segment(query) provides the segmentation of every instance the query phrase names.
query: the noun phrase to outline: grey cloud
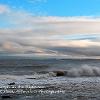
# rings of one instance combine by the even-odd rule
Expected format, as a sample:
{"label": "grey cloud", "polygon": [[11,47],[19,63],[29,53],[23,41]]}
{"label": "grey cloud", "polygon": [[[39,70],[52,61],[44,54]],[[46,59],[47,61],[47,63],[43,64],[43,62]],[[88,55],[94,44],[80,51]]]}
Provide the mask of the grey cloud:
{"label": "grey cloud", "polygon": [[94,47],[96,46],[92,47],[83,48],[75,47],[55,47],[51,48],[53,47],[50,48],[48,48],[57,52],[59,53],[57,54],[62,54],[71,56],[76,57],[83,57],[81,56],[90,57],[94,57],[92,56],[97,57],[95,56],[99,57],[100,55],[100,47]]}
{"label": "grey cloud", "polygon": [[[100,18],[82,17],[60,17],[40,16],[42,17],[37,16],[33,16],[33,15],[23,11],[19,11],[15,12],[15,11],[10,9],[10,12],[6,14],[5,15],[6,22],[5,20],[4,23],[9,25],[6,27],[0,28],[0,53],[7,53],[11,54],[15,53],[24,54],[41,54],[45,55],[45,54],[58,56],[61,55],[74,56],[80,57],[87,56],[85,57],[92,56],[100,56],[100,27],[99,29],[100,23]],[[2,13],[0,16],[1,18],[1,15],[4,16]],[[7,8],[4,8],[4,12],[5,10]]]}

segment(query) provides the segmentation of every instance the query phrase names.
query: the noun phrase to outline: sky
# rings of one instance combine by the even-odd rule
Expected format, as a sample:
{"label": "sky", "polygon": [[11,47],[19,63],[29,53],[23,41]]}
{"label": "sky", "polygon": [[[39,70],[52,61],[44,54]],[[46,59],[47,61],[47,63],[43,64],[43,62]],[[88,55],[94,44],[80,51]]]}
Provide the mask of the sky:
{"label": "sky", "polygon": [[100,59],[100,0],[0,0],[0,56],[12,55],[16,55],[25,56],[23,55],[30,56],[44,56],[48,57],[75,58],[93,58]]}

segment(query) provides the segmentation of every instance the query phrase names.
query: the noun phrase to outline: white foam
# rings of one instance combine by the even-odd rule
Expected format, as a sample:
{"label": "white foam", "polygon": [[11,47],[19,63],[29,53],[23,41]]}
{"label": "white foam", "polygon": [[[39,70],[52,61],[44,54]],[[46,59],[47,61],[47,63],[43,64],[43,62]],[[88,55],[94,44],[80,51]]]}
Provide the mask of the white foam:
{"label": "white foam", "polygon": [[83,65],[82,67],[78,68],[71,68],[69,71],[68,69],[67,76],[74,76],[72,77],[76,76],[74,77],[88,76],[86,77],[91,76],[100,76],[100,68],[98,67],[93,66]]}

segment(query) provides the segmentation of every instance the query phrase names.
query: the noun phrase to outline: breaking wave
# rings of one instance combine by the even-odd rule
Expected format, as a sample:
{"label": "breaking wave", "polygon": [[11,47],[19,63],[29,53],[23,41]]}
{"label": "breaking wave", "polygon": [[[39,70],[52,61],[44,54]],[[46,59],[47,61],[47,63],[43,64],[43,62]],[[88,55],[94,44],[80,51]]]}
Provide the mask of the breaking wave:
{"label": "breaking wave", "polygon": [[100,68],[98,67],[85,65],[79,68],[73,68],[69,70],[65,73],[67,75],[65,76],[76,77],[87,76],[87,77],[91,76],[89,77],[94,76],[100,76]]}
{"label": "breaking wave", "polygon": [[53,77],[55,72],[56,76],[61,76],[74,77],[93,77],[100,76],[100,68],[95,66],[92,66],[84,65],[79,68],[72,68],[68,70],[64,71],[53,71],[53,73],[48,72],[50,73],[50,76],[51,74]]}
{"label": "breaking wave", "polygon": [[54,71],[44,71],[38,72],[33,75],[35,80],[35,77],[37,80],[37,78],[41,79],[42,78],[55,77],[63,76],[66,77],[99,77],[100,75],[100,68],[99,67],[93,66],[83,65],[83,66],[75,68],[71,68],[68,70],[63,70],[65,71],[60,70]]}

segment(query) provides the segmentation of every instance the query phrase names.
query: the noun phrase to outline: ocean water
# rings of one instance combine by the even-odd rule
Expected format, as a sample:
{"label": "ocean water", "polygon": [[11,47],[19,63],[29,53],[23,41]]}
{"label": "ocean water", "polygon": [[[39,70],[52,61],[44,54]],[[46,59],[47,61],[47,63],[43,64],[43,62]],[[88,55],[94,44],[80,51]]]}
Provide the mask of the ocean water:
{"label": "ocean water", "polygon": [[[2,96],[9,96],[11,97],[6,100],[61,100],[59,99],[66,100],[100,100],[100,60],[98,59],[54,59],[36,59],[30,58],[26,59],[20,58],[5,58],[1,59],[0,57],[0,93],[1,97],[0,99],[3,99]],[[57,76],[55,72],[56,72],[59,71],[66,73],[62,76]],[[14,83],[12,82],[16,83],[13,85],[9,85],[10,83]]]}
{"label": "ocean water", "polygon": [[18,59],[14,58],[7,58],[3,59],[0,59],[0,74],[3,75],[7,74],[14,75],[31,75],[35,72],[47,71],[51,71],[66,70],[74,69],[74,68],[78,69],[82,67],[83,67],[83,68],[88,66],[89,67],[91,68],[96,67],[100,68],[100,60],[96,59],[31,59],[33,58],[28,59],[16,58]]}

